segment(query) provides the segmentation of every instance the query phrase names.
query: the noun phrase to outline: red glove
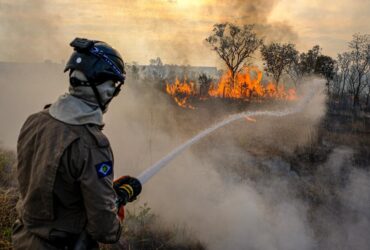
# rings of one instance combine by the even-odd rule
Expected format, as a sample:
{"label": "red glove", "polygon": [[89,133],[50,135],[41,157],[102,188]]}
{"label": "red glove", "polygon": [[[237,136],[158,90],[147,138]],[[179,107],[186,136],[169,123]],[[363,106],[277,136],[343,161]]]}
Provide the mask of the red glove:
{"label": "red glove", "polygon": [[121,222],[123,221],[125,214],[124,207],[122,204],[118,209],[117,215]]}
{"label": "red glove", "polygon": [[116,205],[118,210],[117,215],[121,221],[124,219],[124,206],[128,203],[126,202],[131,202],[135,200],[136,198],[140,193],[142,189],[142,188],[141,184],[139,180],[133,177],[127,176],[123,176],[113,181],[113,187],[117,194],[117,198]]}

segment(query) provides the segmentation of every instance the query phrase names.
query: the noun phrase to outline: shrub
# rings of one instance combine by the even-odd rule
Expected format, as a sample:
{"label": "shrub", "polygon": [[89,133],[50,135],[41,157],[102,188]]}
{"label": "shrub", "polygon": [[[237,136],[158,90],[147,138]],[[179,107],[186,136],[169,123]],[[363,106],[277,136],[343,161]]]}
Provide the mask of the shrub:
{"label": "shrub", "polygon": [[122,236],[119,243],[109,247],[104,245],[104,249],[135,249],[139,250],[143,249],[148,250],[161,249],[168,250],[173,249],[202,250],[206,248],[188,232],[190,231],[184,227],[174,226],[170,227],[162,225],[159,217],[152,213],[151,209],[146,202],[143,206],[126,211],[126,216],[123,225]]}

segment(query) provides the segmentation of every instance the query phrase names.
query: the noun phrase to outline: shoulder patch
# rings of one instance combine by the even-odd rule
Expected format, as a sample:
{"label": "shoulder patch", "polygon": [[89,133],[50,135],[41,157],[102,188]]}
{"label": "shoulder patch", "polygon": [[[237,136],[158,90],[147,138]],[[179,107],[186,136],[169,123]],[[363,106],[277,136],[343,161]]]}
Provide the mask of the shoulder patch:
{"label": "shoulder patch", "polygon": [[108,161],[100,163],[95,166],[99,180],[101,178],[103,178],[111,174],[113,169],[112,161]]}

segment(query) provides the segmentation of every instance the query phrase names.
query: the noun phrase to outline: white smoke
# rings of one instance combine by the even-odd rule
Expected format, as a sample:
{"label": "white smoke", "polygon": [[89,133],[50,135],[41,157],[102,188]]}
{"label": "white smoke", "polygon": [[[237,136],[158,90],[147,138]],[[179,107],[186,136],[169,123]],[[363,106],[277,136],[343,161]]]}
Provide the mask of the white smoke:
{"label": "white smoke", "polygon": [[[211,142],[205,142],[195,146],[197,153],[187,150],[154,177],[145,186],[139,202],[148,202],[155,212],[169,224],[184,224],[190,227],[201,241],[205,243],[210,249],[311,249],[314,243],[312,230],[307,222],[307,208],[301,201],[290,194],[290,185],[288,180],[272,180],[267,186],[263,185],[258,187],[253,182],[243,181],[227,173],[228,166],[220,166],[221,162],[216,160],[212,157],[238,153],[238,146],[233,144],[235,139],[229,134],[239,135],[231,130],[241,128],[244,133],[250,134],[248,125],[243,121],[215,132],[216,136],[221,136],[220,140],[231,140],[230,144],[218,145],[212,150]],[[112,118],[116,117],[118,112],[122,114],[122,122],[115,122],[107,132],[115,137],[112,145],[126,156],[118,156],[118,161],[127,162],[116,172],[123,173],[137,174],[149,166],[147,146],[148,140],[152,140],[152,163],[186,139],[173,116],[173,108],[162,106],[159,102],[169,105],[168,100],[163,100],[159,98],[153,107],[142,101],[149,95],[144,92],[140,102],[134,100],[136,95],[127,96],[119,106],[120,110],[114,108]],[[307,135],[306,129],[294,130],[290,129],[292,121],[300,119],[306,121],[306,126],[313,130],[325,111],[324,107],[325,95],[317,94],[309,103],[302,113],[295,114],[290,117],[276,118],[258,117],[256,123],[263,128],[254,136],[247,139],[255,142],[257,135],[262,134],[270,140],[275,137],[279,138],[282,129],[274,131],[270,126],[262,126],[267,122],[282,123],[286,125],[285,132],[295,146],[307,142],[309,138],[299,138]],[[156,123],[165,118],[174,131],[163,131]],[[311,88],[315,82],[323,83],[315,80],[310,82]],[[223,136],[223,130],[228,131],[227,136]],[[249,162],[249,168],[257,167]],[[120,140],[116,138],[118,134],[122,134]],[[200,125],[208,122],[199,120]],[[154,109],[154,123],[151,117]],[[149,131],[155,129],[151,137]],[[135,123],[136,118],[141,122]],[[129,166],[132,162],[136,166]],[[124,131],[129,131],[129,136]],[[133,110],[127,110],[128,106]],[[160,110],[164,113],[155,112]],[[127,145],[124,151],[123,146]],[[188,113],[189,117],[193,114]]]}
{"label": "white smoke", "polygon": [[[294,170],[297,166],[291,165],[280,154],[292,154],[295,148],[310,145],[317,135],[317,127],[325,111],[325,96],[320,91],[301,113],[281,118],[256,117],[257,122],[253,123],[242,120],[226,126],[194,145],[176,158],[164,169],[144,186],[143,192],[136,204],[127,205],[129,209],[145,202],[169,225],[185,225],[210,249],[367,249],[369,245],[370,217],[368,208],[370,200],[369,173],[364,170],[351,170],[352,149],[340,147],[332,152],[325,163],[318,167],[314,180],[299,177]],[[173,105],[172,99],[155,89],[149,83],[135,82],[129,79],[124,87],[121,95],[113,102],[105,118],[106,126],[104,131],[110,139],[115,155],[115,176],[126,174],[136,176],[163,156],[198,132],[221,120],[224,116],[214,117],[216,112],[205,110],[183,110]],[[41,109],[43,105],[54,100],[67,89],[67,79],[57,67],[45,66],[32,68],[20,75],[18,70],[9,70],[1,82],[4,91],[0,98],[2,102],[0,116],[4,117],[0,137],[5,146],[14,148],[20,126],[28,115]],[[308,200],[296,194],[307,185],[329,204],[314,209]],[[228,107],[217,106],[217,114],[227,115]],[[50,67],[46,74],[51,84],[44,84],[45,67]],[[324,183],[332,187],[330,192],[321,189]],[[343,180],[342,172],[348,172],[347,181]],[[337,201],[341,210],[332,210]],[[321,81],[313,80],[306,83],[310,84]],[[283,107],[270,107],[277,110]],[[301,94],[307,93],[303,88]]]}

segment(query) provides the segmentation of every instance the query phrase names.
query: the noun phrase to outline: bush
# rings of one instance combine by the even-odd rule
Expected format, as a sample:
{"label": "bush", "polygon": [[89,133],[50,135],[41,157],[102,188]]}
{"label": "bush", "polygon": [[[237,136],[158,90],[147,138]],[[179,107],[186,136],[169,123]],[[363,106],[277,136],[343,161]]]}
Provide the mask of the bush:
{"label": "bush", "polygon": [[144,205],[132,210],[127,210],[124,222],[123,223],[123,229],[120,241],[115,245],[109,247],[105,246],[105,249],[124,249],[139,250],[143,249],[148,250],[160,249],[169,250],[171,249],[202,250],[206,248],[197,240],[193,237],[185,227],[168,227],[161,225],[159,217],[153,214],[150,207],[145,203]]}

